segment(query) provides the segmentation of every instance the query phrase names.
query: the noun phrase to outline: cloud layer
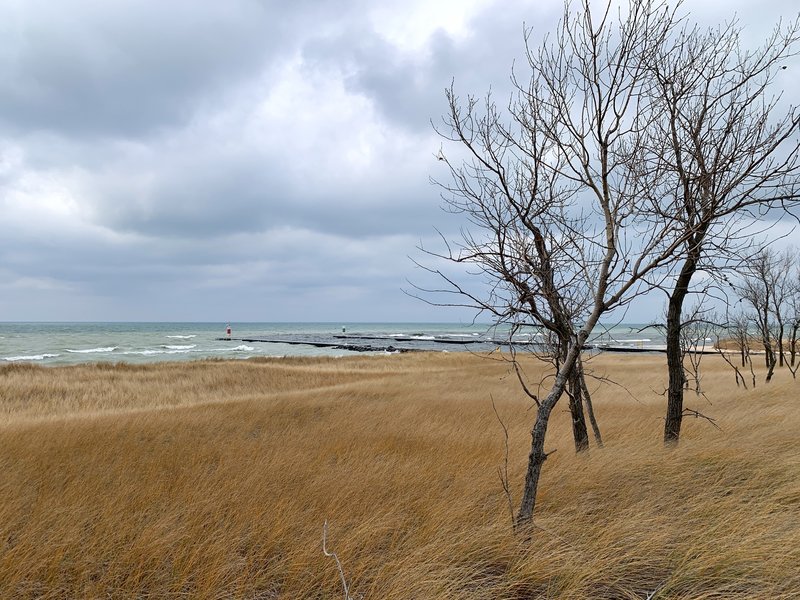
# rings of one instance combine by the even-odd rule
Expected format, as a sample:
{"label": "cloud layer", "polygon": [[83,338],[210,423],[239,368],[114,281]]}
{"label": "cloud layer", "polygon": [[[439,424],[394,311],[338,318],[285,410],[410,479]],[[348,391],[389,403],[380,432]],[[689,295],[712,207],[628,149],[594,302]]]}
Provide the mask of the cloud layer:
{"label": "cloud layer", "polygon": [[[469,315],[434,309],[400,292],[416,271],[408,256],[436,230],[455,231],[461,223],[439,209],[438,191],[428,183],[437,173],[435,155],[440,143],[430,125],[444,110],[443,89],[454,79],[459,89],[477,93],[507,90],[511,62],[523,56],[522,22],[543,33],[552,26],[561,8],[557,2],[502,3],[492,0],[393,3],[353,0],[348,2],[232,0],[222,3],[69,0],[57,3],[0,1],[0,205],[6,229],[0,241],[0,320],[455,320]],[[768,3],[758,12],[765,24],[792,13],[788,4]]]}

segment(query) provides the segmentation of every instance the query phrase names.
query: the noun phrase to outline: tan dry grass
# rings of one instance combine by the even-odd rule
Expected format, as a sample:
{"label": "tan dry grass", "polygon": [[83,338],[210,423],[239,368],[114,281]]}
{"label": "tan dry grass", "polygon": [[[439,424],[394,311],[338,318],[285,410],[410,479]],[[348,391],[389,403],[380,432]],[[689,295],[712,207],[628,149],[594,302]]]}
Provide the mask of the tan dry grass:
{"label": "tan dry grass", "polygon": [[[786,375],[753,391],[736,390],[731,374],[718,357],[708,357],[703,383],[711,401],[690,397],[688,404],[718,418],[720,433],[701,420],[687,419],[680,449],[668,453],[660,444],[664,375],[663,357],[603,355],[591,362],[594,372],[611,376],[625,387],[597,383],[596,406],[608,447],[587,457],[574,456],[565,405],[557,412],[546,448],[558,450],[545,465],[535,530],[530,539],[512,534],[497,474],[503,451],[502,435],[488,399],[492,396],[511,433],[511,481],[517,494],[524,468],[533,413],[505,363],[460,354],[157,364],[145,367],[101,365],[50,369],[17,366],[0,369],[0,598],[342,598],[336,565],[320,551],[322,523],[330,520],[329,546],[339,554],[354,592],[368,599],[433,598],[643,598],[657,588],[656,598],[800,598],[800,467],[798,386]],[[542,368],[533,362],[525,368],[534,376]]]}

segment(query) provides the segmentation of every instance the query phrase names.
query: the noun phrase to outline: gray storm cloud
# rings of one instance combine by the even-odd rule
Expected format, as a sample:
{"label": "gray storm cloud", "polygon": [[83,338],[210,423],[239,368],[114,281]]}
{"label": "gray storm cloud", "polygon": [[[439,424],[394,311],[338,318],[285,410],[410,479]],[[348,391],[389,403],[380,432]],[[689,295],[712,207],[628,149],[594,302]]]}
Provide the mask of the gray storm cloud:
{"label": "gray storm cloud", "polygon": [[[418,276],[410,259],[419,241],[435,237],[435,230],[456,231],[462,222],[440,210],[439,192],[428,180],[442,175],[434,156],[441,142],[430,128],[446,108],[442,91],[452,80],[461,92],[508,94],[511,63],[523,59],[523,21],[540,35],[551,28],[561,10],[558,2],[501,3],[489,0],[431,3],[348,2],[231,0],[223,3],[125,1],[110,3],[71,0],[56,2],[0,2],[0,202],[7,232],[0,239],[0,320],[113,319],[219,319],[284,320],[450,320],[469,317],[465,313],[438,311],[401,293],[407,278]],[[684,8],[711,22],[736,10],[758,32],[795,9],[787,3],[769,2],[757,6],[690,2]]]}

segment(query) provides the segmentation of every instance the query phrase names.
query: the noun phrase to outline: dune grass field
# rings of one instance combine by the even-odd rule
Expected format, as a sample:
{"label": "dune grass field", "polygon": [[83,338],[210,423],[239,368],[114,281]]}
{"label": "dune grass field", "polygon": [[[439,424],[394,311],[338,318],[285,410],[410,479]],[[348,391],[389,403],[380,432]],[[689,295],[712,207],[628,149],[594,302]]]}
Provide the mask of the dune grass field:
{"label": "dune grass field", "polygon": [[[515,535],[498,473],[504,462],[504,436],[491,402],[509,429],[509,477],[515,502],[519,500],[535,411],[506,361],[462,353],[162,363],[144,366],[97,364],[52,368],[10,364],[0,370],[0,598],[153,598],[332,599],[345,597],[336,561],[322,553],[323,523],[328,520],[328,549],[337,553],[353,599],[689,598],[800,598],[800,384],[782,369],[770,384],[746,390],[736,387],[731,369],[715,355],[703,359],[705,399],[688,393],[686,405],[716,419],[719,430],[703,419],[686,418],[679,448],[667,451],[662,443],[666,367],[663,355],[599,355],[587,363],[593,374],[616,382],[590,381],[606,447],[575,455],[566,401],[557,407],[547,440],[546,451],[558,450],[545,462],[533,529]],[[533,380],[547,375],[544,366],[532,360],[523,366]]]}

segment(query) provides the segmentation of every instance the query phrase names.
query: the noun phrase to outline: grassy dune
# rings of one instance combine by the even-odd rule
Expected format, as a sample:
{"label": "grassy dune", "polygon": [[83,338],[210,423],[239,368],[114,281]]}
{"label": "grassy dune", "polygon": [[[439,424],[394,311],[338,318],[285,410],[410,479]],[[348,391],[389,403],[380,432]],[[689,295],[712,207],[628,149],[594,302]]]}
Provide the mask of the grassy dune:
{"label": "grassy dune", "polygon": [[[566,405],[557,410],[546,448],[559,450],[545,464],[536,523],[531,537],[514,536],[496,468],[503,463],[503,436],[489,399],[509,426],[511,491],[519,495],[533,413],[505,363],[463,354],[162,364],[150,366],[4,367],[0,377],[0,598],[343,598],[335,562],[321,554],[322,524],[329,520],[329,548],[338,552],[353,593],[370,600],[406,599],[645,598],[655,590],[654,598],[799,598],[800,590],[800,385],[781,371],[772,384],[747,391],[736,389],[731,372],[716,356],[706,359],[704,384],[709,399],[688,397],[688,405],[716,418],[721,432],[700,419],[687,419],[680,448],[668,453],[660,444],[665,376],[664,357],[603,355],[591,362],[593,372],[614,378],[620,385],[594,383],[596,408],[607,446],[582,457],[574,455]],[[526,368],[534,376],[542,369],[532,361]]]}

